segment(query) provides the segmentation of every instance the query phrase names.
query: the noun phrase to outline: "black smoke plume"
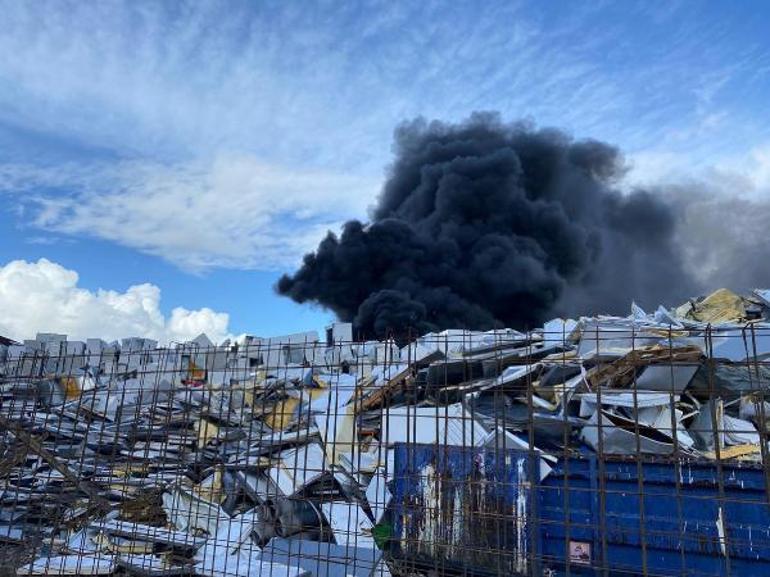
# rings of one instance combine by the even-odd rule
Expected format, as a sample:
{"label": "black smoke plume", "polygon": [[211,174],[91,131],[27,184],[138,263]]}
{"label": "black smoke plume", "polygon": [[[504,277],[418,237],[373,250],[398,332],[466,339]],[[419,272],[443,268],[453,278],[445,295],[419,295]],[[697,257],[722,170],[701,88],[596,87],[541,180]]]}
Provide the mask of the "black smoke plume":
{"label": "black smoke plume", "polygon": [[559,130],[534,128],[530,123],[505,123],[494,113],[477,113],[458,125],[419,119],[399,126],[395,134],[395,159],[369,223],[347,221],[340,236],[330,232],[314,253],[305,256],[302,267],[292,275],[284,275],[277,284],[278,292],[300,302],[315,302],[332,310],[341,320],[352,321],[359,335],[373,337],[409,329],[420,333],[447,328],[488,329],[498,327],[531,328],[556,315],[627,311],[631,298],[648,305],[690,297],[695,283],[685,271],[675,237],[677,216],[660,198],[642,190],[624,194],[615,187],[624,170],[621,154],[612,146],[593,140],[574,140]]}

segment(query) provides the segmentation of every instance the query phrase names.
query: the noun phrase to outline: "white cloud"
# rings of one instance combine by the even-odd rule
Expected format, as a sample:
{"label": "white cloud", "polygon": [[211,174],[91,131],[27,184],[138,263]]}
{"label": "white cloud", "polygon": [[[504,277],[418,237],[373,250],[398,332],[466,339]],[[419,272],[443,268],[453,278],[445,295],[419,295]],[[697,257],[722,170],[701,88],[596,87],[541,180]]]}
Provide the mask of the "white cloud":
{"label": "white cloud", "polygon": [[35,262],[17,260],[0,267],[0,334],[16,339],[33,338],[37,332],[57,332],[81,339],[92,337],[110,340],[131,336],[137,336],[156,339],[162,343],[177,342],[191,339],[204,331],[214,342],[220,342],[229,336],[228,331],[229,315],[204,308],[192,311],[178,306],[167,319],[160,310],[161,289],[149,283],[131,286],[124,292],[105,290],[90,291],[78,286],[78,273],[45,259]]}
{"label": "white cloud", "polygon": [[[196,270],[213,267],[276,269],[296,265],[303,254],[314,247],[327,229],[337,229],[341,221],[352,216],[363,217],[376,192],[375,181],[319,171],[297,171],[265,164],[248,155],[219,156],[209,163],[194,162],[170,166],[144,161],[113,163],[87,166],[67,165],[46,169],[18,166],[0,171],[0,190],[28,192],[24,199],[35,204],[34,223],[41,228],[61,233],[89,236],[105,239],[161,257],[185,269]],[[53,195],[32,194],[39,187],[66,192]]]}
{"label": "white cloud", "polygon": [[[709,34],[691,35],[675,44],[657,41],[641,52],[617,26],[593,27],[603,16],[601,7],[577,5],[558,19],[543,8],[512,3],[490,4],[481,9],[471,2],[448,12],[442,3],[376,4],[363,8],[342,3],[300,10],[283,3],[274,7],[197,2],[183,8],[127,2],[30,4],[0,0],[0,10],[7,24],[0,33],[0,121],[123,155],[162,157],[209,156],[225,150],[245,151],[283,165],[331,166],[338,170],[372,172],[387,162],[393,125],[418,114],[453,121],[479,109],[496,109],[512,117],[526,115],[589,135],[628,142],[644,115],[654,114],[654,122],[644,122],[648,140],[658,138],[667,125],[659,116],[673,113],[671,103],[683,101],[709,115],[721,62],[693,62],[692,53],[701,56],[716,44]],[[608,64],[608,53],[617,65]]]}

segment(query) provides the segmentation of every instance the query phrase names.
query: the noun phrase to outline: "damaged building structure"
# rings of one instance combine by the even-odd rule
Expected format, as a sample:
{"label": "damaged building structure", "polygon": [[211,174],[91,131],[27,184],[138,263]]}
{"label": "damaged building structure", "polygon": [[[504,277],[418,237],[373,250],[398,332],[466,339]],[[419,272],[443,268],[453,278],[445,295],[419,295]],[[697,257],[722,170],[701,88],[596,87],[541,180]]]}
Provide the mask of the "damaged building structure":
{"label": "damaged building structure", "polygon": [[[708,568],[739,576],[770,567],[770,530],[767,498],[750,506],[757,519],[738,521],[732,490],[745,473],[756,471],[762,484],[770,480],[768,449],[770,366],[770,291],[760,289],[744,297],[722,289],[673,309],[660,308],[649,314],[634,304],[628,317],[601,316],[553,320],[530,332],[449,330],[423,335],[411,342],[381,341],[355,342],[350,324],[336,322],[321,337],[315,332],[214,344],[205,335],[167,348],[144,338],[74,341],[53,333],[20,343],[5,339],[0,346],[0,565],[19,575],[234,575],[358,577],[477,571],[489,574],[580,574],[582,570],[658,575],[710,575]],[[634,520],[625,529],[609,510],[624,501]],[[647,482],[671,469],[671,479],[652,487]],[[692,502],[706,515],[688,524]],[[595,503],[583,512],[578,487]],[[697,486],[703,501],[685,502]],[[622,478],[622,491],[606,484]],[[703,492],[711,478],[715,493]]]}

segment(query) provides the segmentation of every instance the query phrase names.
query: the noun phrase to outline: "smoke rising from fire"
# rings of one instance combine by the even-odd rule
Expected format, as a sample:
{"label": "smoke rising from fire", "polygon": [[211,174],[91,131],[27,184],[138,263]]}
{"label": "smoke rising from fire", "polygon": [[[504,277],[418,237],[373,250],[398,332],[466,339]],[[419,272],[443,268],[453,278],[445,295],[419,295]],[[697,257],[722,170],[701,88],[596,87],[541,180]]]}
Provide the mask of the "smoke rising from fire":
{"label": "smoke rising from fire", "polygon": [[506,326],[523,329],[534,327],[555,315],[626,311],[632,298],[644,304],[677,301],[692,295],[697,283],[686,270],[677,236],[677,213],[657,195],[641,190],[623,193],[616,187],[625,170],[622,157],[615,147],[593,140],[576,140],[556,129],[538,129],[528,122],[505,123],[495,113],[477,113],[459,124],[414,120],[396,128],[393,161],[370,222],[348,221],[339,236],[330,232],[296,272],[279,279],[276,291],[299,302],[314,302],[332,310],[340,319],[353,322],[360,336],[371,337],[412,329],[420,333],[452,327],[484,329]]}

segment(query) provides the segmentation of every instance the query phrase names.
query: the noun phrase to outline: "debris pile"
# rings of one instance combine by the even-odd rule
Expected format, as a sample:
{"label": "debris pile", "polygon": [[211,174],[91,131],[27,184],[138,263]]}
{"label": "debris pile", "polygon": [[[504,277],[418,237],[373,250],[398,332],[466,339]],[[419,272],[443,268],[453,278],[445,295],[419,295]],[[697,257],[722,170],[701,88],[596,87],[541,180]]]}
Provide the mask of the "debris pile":
{"label": "debris pile", "polygon": [[400,347],[393,341],[353,342],[351,325],[336,322],[321,341],[316,332],[214,345],[205,336],[165,349],[146,339],[68,341],[65,335],[43,334],[20,345],[5,339],[0,346],[0,565],[18,567],[17,575],[246,575],[267,572],[272,576],[387,575],[396,569],[387,553],[392,527],[389,508],[394,471],[394,444],[407,443],[519,449],[536,453],[543,478],[560,457],[594,451],[606,457],[764,461],[767,451],[770,369],[762,363],[770,354],[770,291],[759,290],[744,298],[724,289],[671,310],[661,307],[650,315],[633,304],[631,316],[556,319],[527,334],[509,329],[486,332],[451,330],[428,334]]}

